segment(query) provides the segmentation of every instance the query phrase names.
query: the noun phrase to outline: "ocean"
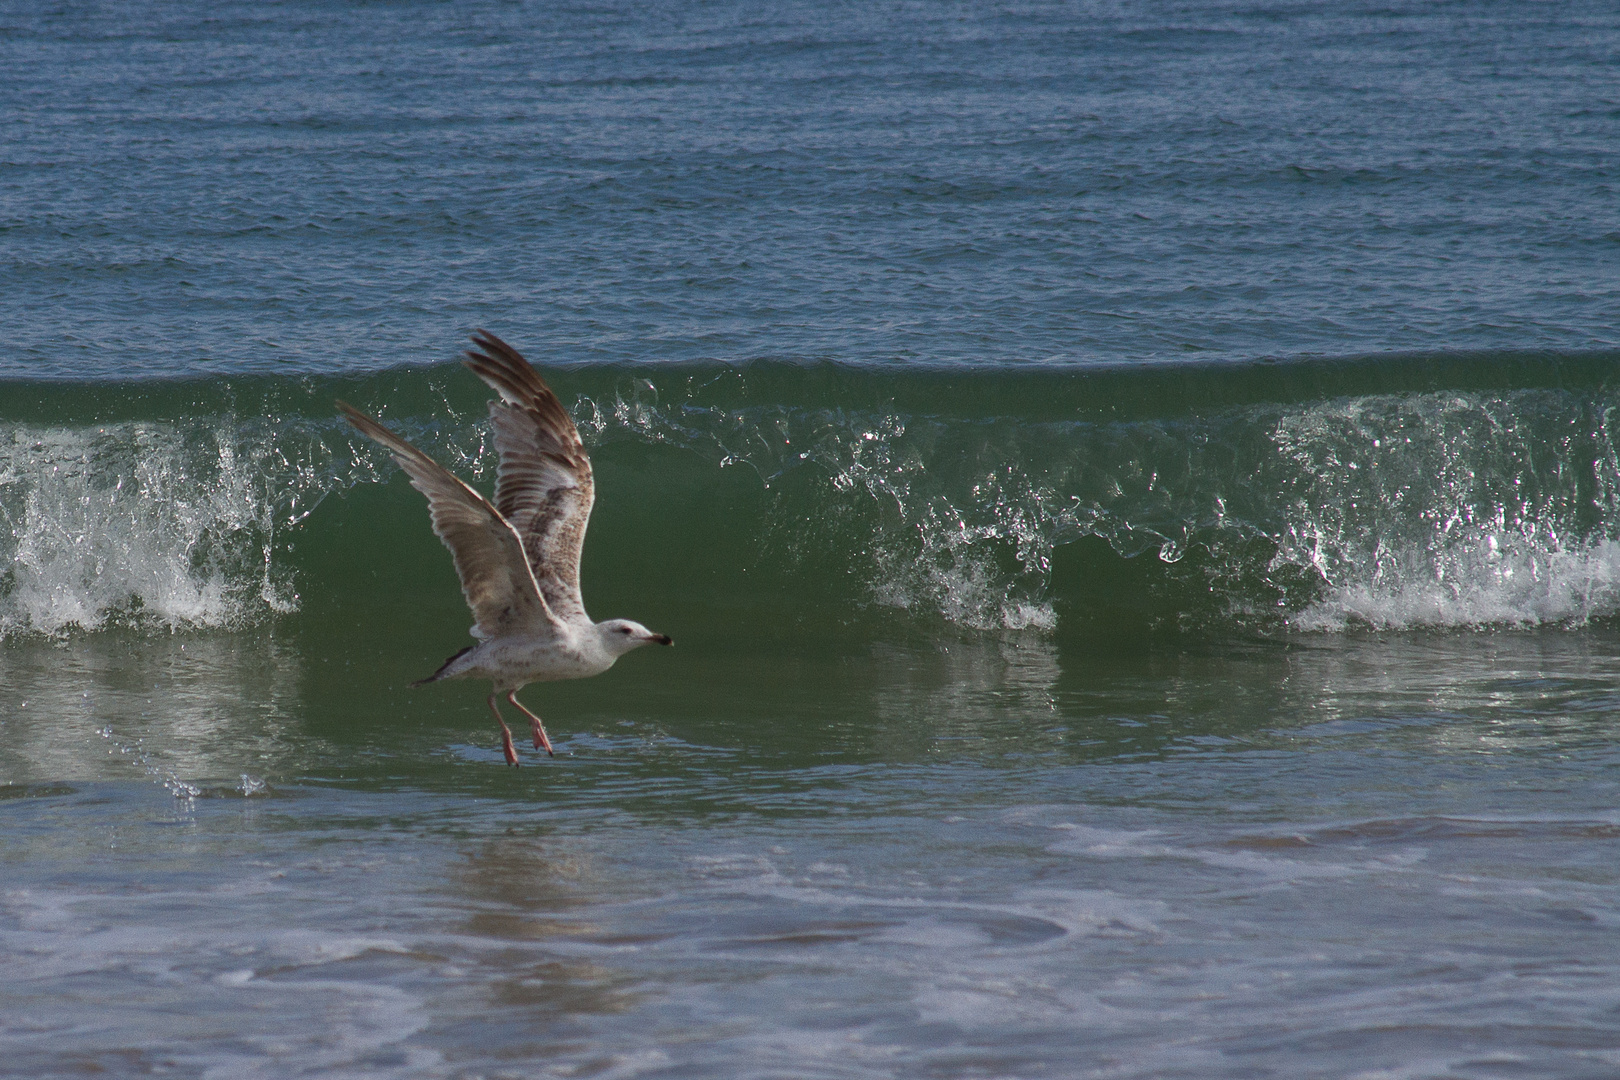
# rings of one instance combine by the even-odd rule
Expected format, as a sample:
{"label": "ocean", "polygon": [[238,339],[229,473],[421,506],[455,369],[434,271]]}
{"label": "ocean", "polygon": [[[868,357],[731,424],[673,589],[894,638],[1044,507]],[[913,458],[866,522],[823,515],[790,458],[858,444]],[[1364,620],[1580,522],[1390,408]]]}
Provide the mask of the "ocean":
{"label": "ocean", "polygon": [[[0,923],[0,1076],[485,1078],[1605,1078],[1620,1075],[1620,19],[1609,4],[987,3],[196,3],[40,6],[0,0]],[[377,415],[486,492],[495,479],[484,386],[456,362],[479,327],[531,358],[573,413],[594,459],[598,495],[582,566],[587,608],[674,636],[595,679],[527,688],[559,751],[507,768],[479,685],[408,686],[471,640],[454,571],[406,477],[334,411],[339,397]]]}

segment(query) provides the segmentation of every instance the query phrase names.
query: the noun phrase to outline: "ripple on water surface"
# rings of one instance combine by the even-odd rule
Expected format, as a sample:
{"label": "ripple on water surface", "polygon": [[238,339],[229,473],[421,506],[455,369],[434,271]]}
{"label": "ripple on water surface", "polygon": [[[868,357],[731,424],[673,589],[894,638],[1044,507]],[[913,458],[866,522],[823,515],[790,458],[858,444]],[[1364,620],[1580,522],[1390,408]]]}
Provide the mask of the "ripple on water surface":
{"label": "ripple on water surface", "polygon": [[[8,976],[0,1044],[35,1076],[69,1068],[296,1069],[449,1077],[514,1068],[638,1075],[772,1071],[848,1076],[994,1073],[1013,1076],[1492,1075],[1511,1062],[1538,1075],[1601,1076],[1615,1069],[1617,794],[1608,695],[1617,660],[1610,634],[1588,631],[1361,637],[1124,657],[1077,656],[1040,637],[869,656],[800,654],[785,668],[763,655],[740,727],[695,685],[675,688],[688,711],[648,708],[667,699],[658,678],[599,683],[620,712],[578,711],[556,723],[563,757],[535,768],[501,769],[476,695],[436,723],[404,713],[377,724],[341,701],[351,734],[296,688],[312,658],[270,675],[267,713],[196,694],[185,736],[139,718],[145,698],[99,690],[101,720],[143,756],[112,752],[88,719],[73,738],[77,778],[7,785],[0,945]],[[263,787],[244,789],[226,743],[201,736],[213,716],[236,738],[282,748]],[[235,682],[230,652],[212,652],[188,677]],[[7,761],[31,761],[25,725],[6,722]],[[26,648],[12,643],[10,680],[27,685]],[[470,739],[487,750],[482,761],[440,750]],[[842,696],[823,689],[864,669]]]}

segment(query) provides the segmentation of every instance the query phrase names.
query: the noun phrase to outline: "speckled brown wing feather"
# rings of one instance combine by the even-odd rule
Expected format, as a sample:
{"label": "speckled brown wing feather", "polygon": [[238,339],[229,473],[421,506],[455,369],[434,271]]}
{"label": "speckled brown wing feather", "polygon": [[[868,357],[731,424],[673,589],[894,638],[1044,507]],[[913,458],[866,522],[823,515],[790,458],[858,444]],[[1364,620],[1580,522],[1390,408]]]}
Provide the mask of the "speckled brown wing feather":
{"label": "speckled brown wing feather", "polygon": [[560,400],[519,353],[494,335],[481,330],[473,337],[478,349],[468,351],[466,365],[502,397],[489,405],[499,457],[495,506],[520,535],[531,570],[550,609],[562,620],[588,622],[579,587],[580,556],[594,497],[593,471],[576,427]]}
{"label": "speckled brown wing feather", "polygon": [[386,447],[417,489],[427,497],[433,529],[452,554],[466,599],[476,621],[472,634],[484,640],[518,634],[534,637],[556,630],[556,622],[541,593],[524,554],[521,538],[510,522],[479,493],[420,450],[367,415],[341,401],[336,404],[359,431]]}

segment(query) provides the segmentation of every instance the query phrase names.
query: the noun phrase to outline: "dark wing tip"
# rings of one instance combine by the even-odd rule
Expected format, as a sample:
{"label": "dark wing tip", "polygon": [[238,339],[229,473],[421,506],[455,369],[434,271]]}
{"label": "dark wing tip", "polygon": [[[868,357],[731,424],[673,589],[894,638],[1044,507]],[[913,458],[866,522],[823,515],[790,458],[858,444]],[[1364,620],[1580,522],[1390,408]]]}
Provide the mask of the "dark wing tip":
{"label": "dark wing tip", "polygon": [[472,336],[472,341],[477,348],[466,352],[468,365],[492,366],[514,374],[533,373],[532,365],[514,348],[495,335],[479,328]]}
{"label": "dark wing tip", "polygon": [[463,365],[509,400],[523,401],[548,395],[549,390],[528,361],[512,347],[491,333],[479,329],[472,337],[477,349],[466,351]]}
{"label": "dark wing tip", "polygon": [[509,402],[529,412],[563,436],[567,442],[578,443],[578,435],[571,417],[556,395],[534,368],[521,354],[496,336],[484,330],[478,330],[473,336],[473,341],[482,351],[470,350],[466,353],[465,366]]}
{"label": "dark wing tip", "polygon": [[474,343],[481,348],[516,355],[516,350],[492,333],[482,328],[477,328],[471,336]]}
{"label": "dark wing tip", "polygon": [[336,408],[349,420],[352,425],[369,435],[372,428],[380,428],[381,424],[368,414],[340,399],[335,399]]}

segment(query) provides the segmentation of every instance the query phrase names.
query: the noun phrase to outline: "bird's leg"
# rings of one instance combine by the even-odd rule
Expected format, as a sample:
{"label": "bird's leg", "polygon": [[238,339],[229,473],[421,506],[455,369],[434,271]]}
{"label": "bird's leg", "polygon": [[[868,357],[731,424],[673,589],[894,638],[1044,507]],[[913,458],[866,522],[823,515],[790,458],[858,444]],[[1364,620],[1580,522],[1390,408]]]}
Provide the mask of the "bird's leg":
{"label": "bird's leg", "polygon": [[502,745],[506,762],[510,765],[518,765],[518,757],[513,742],[511,733],[499,711],[496,702],[496,693],[491,693],[487,700],[489,706],[502,730]]}
{"label": "bird's leg", "polygon": [[555,756],[553,749],[540,717],[528,709],[515,699],[515,690],[508,693],[505,699],[529,718],[535,749],[544,748],[549,756]]}

